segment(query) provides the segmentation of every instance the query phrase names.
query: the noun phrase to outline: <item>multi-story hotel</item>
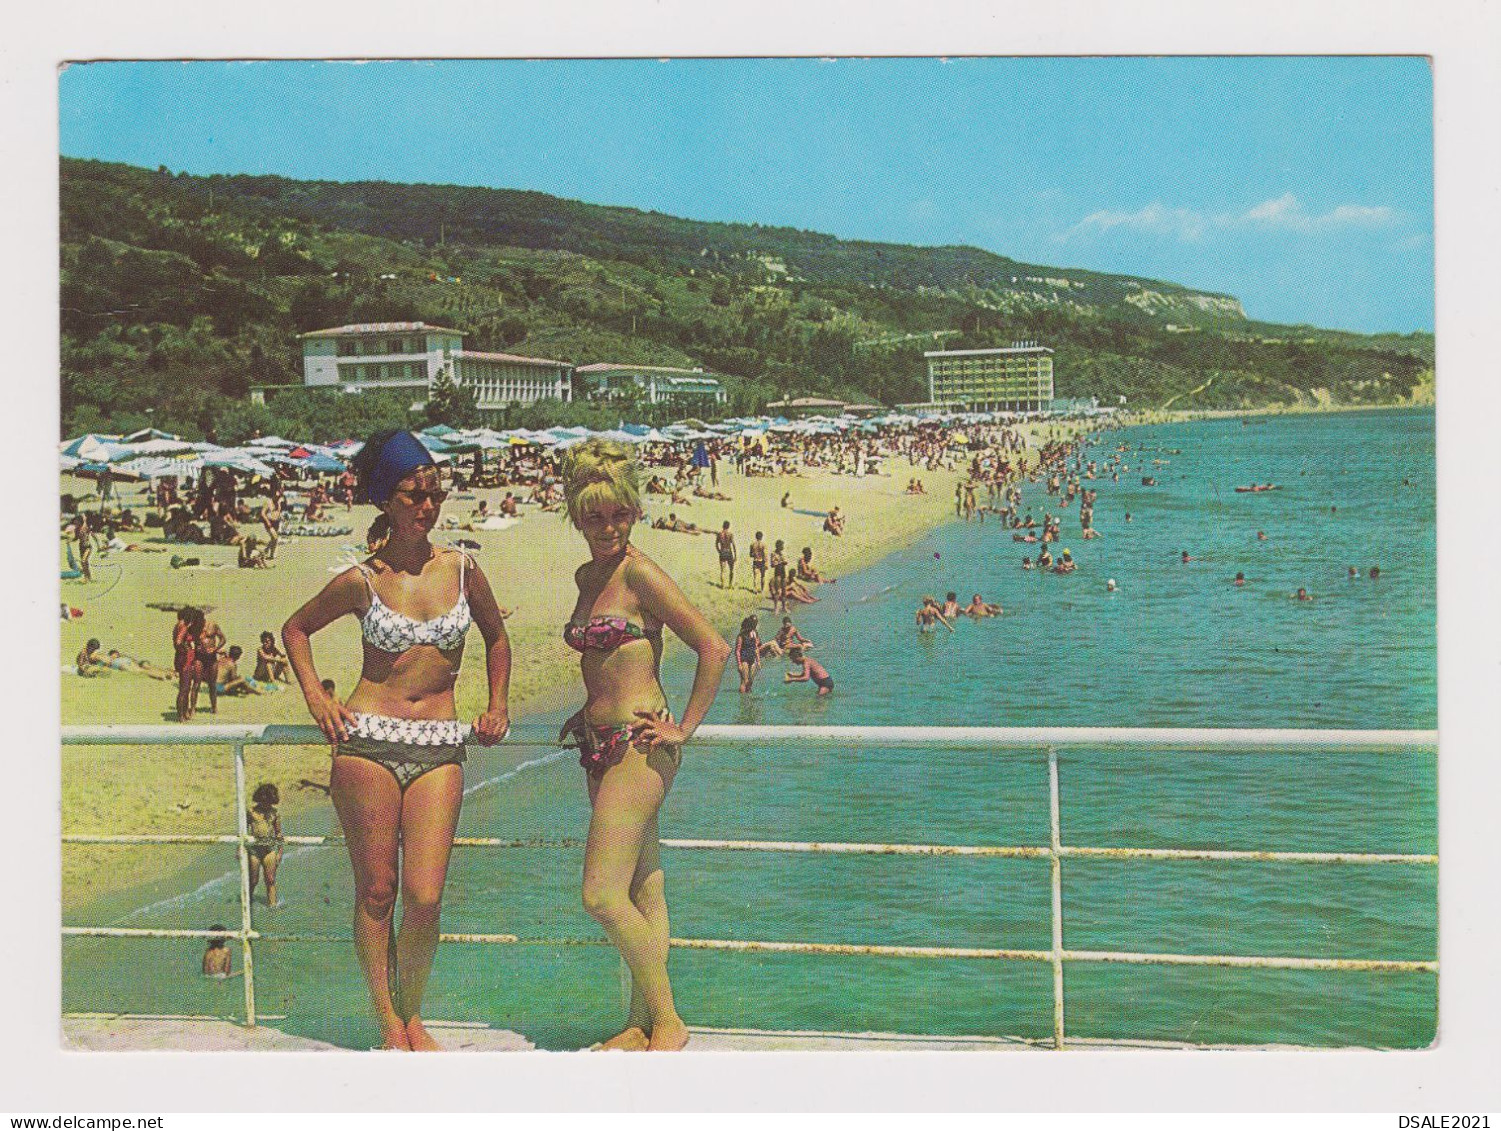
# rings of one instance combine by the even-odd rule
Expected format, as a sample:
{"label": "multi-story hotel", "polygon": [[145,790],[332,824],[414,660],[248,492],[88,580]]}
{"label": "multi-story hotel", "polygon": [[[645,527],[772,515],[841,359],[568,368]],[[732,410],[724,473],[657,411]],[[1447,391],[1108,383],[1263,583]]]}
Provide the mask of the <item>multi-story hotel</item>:
{"label": "multi-story hotel", "polygon": [[609,363],[597,363],[578,367],[575,371],[581,394],[600,399],[622,397],[634,392],[649,404],[666,404],[689,409],[699,408],[707,409],[726,402],[727,395],[720,381],[701,370],[658,366],[638,366]]}
{"label": "multi-story hotel", "polygon": [[526,403],[544,399],[571,400],[573,366],[561,361],[463,349],[463,332],[416,321],[349,325],[299,335],[303,350],[304,384],[308,387],[336,387],[348,392],[369,389],[413,389],[425,395],[445,371],[454,382],[471,390],[480,410],[499,411],[514,402]]}
{"label": "multi-story hotel", "polygon": [[1008,348],[925,352],[929,370],[929,403],[974,411],[1040,411],[1050,409],[1053,399],[1053,350],[1033,343],[1017,344]]}

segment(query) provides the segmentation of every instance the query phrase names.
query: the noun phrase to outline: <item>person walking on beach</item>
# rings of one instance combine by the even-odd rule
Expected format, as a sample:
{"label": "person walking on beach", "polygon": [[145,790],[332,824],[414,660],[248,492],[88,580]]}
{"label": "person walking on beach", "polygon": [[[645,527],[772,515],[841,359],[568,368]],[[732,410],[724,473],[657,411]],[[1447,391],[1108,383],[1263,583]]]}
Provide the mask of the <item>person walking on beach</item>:
{"label": "person walking on beach", "polygon": [[91,565],[93,546],[88,515],[80,510],[73,523],[71,532],[76,542],[78,560],[77,567],[84,582],[92,581]]}
{"label": "person walking on beach", "polygon": [[764,590],[767,572],[768,551],[763,532],[757,531],[755,535],[755,539],[748,548],[748,556],[751,562],[753,577],[753,590],[759,594]]}
{"label": "person walking on beach", "polygon": [[[683,745],[690,740],[715,699],[730,647],[659,566],[630,543],[630,534],[641,513],[637,466],[630,446],[599,439],[576,444],[564,457],[563,474],[568,516],[587,543],[591,557],[574,573],[579,598],[564,632],[564,642],[579,652],[587,702],[562,728],[579,746],[592,810],[584,859],[583,902],[621,954],[631,973],[631,1001],[624,1029],[599,1047],[659,1051],[679,1050],[688,1042],[688,1031],[676,1009],[667,970],[669,924],[658,836],[658,815],[680,765]],[[659,676],[664,624],[697,654],[697,671],[680,723],[673,720]]]}
{"label": "person walking on beach", "polygon": [[[721,531],[715,535],[719,564],[720,588],[733,588],[735,565],[737,554],[735,541],[729,520],[724,520]],[[728,583],[726,583],[726,570],[728,570]]]}
{"label": "person walking on beach", "polygon": [[753,615],[744,619],[734,644],[734,654],[740,677],[740,692],[745,695],[752,690],[754,679],[759,667],[759,659],[762,647],[758,634],[758,618]]}
{"label": "person walking on beach", "polygon": [[[478,626],[485,645],[489,702],[472,726],[472,738],[483,746],[495,743],[508,731],[507,697],[512,657],[499,608],[484,572],[466,552],[434,546],[429,539],[446,495],[429,451],[408,431],[382,431],[371,437],[354,461],[360,498],[381,510],[367,536],[374,551],[366,561],[342,572],[285,622],[282,632],[286,653],[312,716],[335,749],[329,791],[347,839],[355,885],[354,940],[385,1048],[420,1051],[440,1048],[421,1023],[421,1002],[438,944],[441,897],[462,800],[465,729],[458,721],[454,694],[468,628]],[[315,669],[310,637],[348,613],[360,620],[364,659],[360,679],[344,704],[327,692]],[[394,943],[395,971],[389,967],[397,891],[403,910]]]}
{"label": "person walking on beach", "polygon": [[769,590],[774,612],[787,613],[787,604],[788,561],[786,556],[784,540],[777,539],[770,558],[771,578]]}

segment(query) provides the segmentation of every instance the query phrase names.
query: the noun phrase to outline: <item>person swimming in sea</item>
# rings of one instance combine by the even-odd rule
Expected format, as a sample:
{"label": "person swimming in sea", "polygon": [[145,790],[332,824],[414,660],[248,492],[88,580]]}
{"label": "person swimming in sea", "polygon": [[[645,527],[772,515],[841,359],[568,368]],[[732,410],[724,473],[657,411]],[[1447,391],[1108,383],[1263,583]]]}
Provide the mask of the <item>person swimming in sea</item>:
{"label": "person swimming in sea", "polygon": [[1076,564],[1072,558],[1069,550],[1066,548],[1061,551],[1060,558],[1057,563],[1053,568],[1053,572],[1057,574],[1065,574],[1074,572],[1076,569]]}
{"label": "person swimming in sea", "polygon": [[[203,976],[218,979],[226,979],[232,976],[232,953],[228,946],[228,939],[222,935],[217,935],[208,939],[202,959],[201,970]],[[227,929],[221,924],[215,923],[210,929],[216,932],[223,932]]]}
{"label": "person swimming in sea", "polygon": [[956,619],[960,614],[960,607],[958,603],[957,596],[954,591],[949,591],[946,595],[941,610],[943,616],[951,621]]}
{"label": "person swimming in sea", "polygon": [[1002,607],[998,604],[988,603],[984,601],[979,593],[975,593],[970,604],[960,611],[975,620],[1002,615]]}
{"label": "person swimming in sea", "polygon": [[1313,601],[1312,595],[1307,592],[1306,588],[1300,587],[1293,597],[1294,600],[1301,601]]}
{"label": "person swimming in sea", "polygon": [[932,632],[934,623],[938,623],[951,632],[955,631],[954,626],[944,619],[943,613],[939,610],[937,601],[931,597],[923,597],[922,604],[917,607],[917,632]]}
{"label": "person swimming in sea", "polygon": [[1233,584],[1238,587],[1243,587],[1246,583],[1246,579],[1244,573],[1238,571],[1233,580]]}

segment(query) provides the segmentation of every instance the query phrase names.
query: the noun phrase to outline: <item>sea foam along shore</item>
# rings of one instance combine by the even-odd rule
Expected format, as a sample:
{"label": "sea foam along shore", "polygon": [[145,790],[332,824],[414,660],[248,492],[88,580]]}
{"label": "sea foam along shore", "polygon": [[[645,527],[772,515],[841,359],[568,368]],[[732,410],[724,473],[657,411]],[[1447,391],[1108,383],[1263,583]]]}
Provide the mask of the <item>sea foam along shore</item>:
{"label": "sea foam along shore", "polygon": [[[671,506],[663,496],[647,496],[648,519],[671,511],[711,532],[730,519],[740,550],[735,590],[720,589],[713,539],[639,527],[632,540],[659,562],[729,639],[743,616],[766,602],[749,591],[748,545],[759,528],[770,542],[784,538],[791,555],[811,545],[821,570],[835,576],[865,566],[953,518],[957,472],[914,469],[899,457],[887,461],[888,475],[855,478],[814,471],[798,477],[744,478],[721,463],[720,488],[732,502],[693,498],[691,507]],[[63,582],[62,600],[85,614],[61,626],[61,662],[68,665],[88,638],[170,669],[173,615],[147,603],[208,605],[229,639],[253,656],[261,630],[276,630],[289,613],[355,557],[374,508],[334,509],[330,518],[354,531],[347,537],[288,539],[271,570],[237,570],[233,547],[170,547],[139,538],[140,549],[96,561],[94,583]],[[165,747],[143,749],[64,747],[62,753],[62,826],[71,833],[230,833],[236,821],[228,753],[211,748]],[[587,556],[583,542],[559,515],[531,509],[509,530],[440,533],[438,542],[472,539],[501,604],[516,611],[507,622],[513,653],[512,717],[554,709],[579,700],[576,657],[561,643],[560,630],[576,600],[571,571]],[[63,724],[149,723],[173,725],[173,685],[128,672],[92,679],[62,675]],[[68,845],[63,852],[63,904],[73,911],[106,894],[163,877],[182,867],[182,849],[164,852],[127,847]],[[327,748],[254,748],[247,756],[250,785],[269,780],[281,785],[284,825],[295,827],[298,812],[326,802],[321,792],[288,788],[303,778],[326,782]],[[277,694],[220,700],[218,716],[200,712],[195,722],[308,722],[303,700],[294,685]],[[359,627],[351,617],[322,633],[314,645],[320,671],[346,695],[359,674]],[[484,664],[473,641],[457,688],[461,718],[477,714],[484,694]],[[489,490],[447,501],[444,512],[464,518],[485,497],[493,510],[504,491]],[[837,503],[849,519],[843,538],[823,532],[821,515]],[[93,485],[65,477],[62,490],[86,496]],[[171,568],[172,553],[201,559],[202,567]],[[914,474],[925,482],[926,495],[904,493]],[[791,508],[779,505],[789,491]]]}

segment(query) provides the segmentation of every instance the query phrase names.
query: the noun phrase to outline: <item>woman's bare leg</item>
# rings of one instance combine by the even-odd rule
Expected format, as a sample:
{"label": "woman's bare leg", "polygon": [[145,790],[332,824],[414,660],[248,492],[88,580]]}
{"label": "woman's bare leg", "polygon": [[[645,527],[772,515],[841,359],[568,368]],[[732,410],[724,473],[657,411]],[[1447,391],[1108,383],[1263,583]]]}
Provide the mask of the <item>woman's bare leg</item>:
{"label": "woman's bare leg", "polygon": [[[680,1049],[687,1041],[687,1029],[676,1012],[666,968],[667,946],[665,902],[651,921],[632,899],[648,841],[656,845],[656,816],[676,771],[671,756],[662,750],[649,754],[632,747],[621,762],[607,771],[594,793],[594,805],[585,852],[583,899],[586,910],[599,922],[626,961],[632,976],[633,1000],[638,993],[651,1023],[650,1049]],[[649,882],[640,886],[650,908],[661,886]],[[661,874],[658,862],[649,859],[647,877]]]}
{"label": "woman's bare leg", "polygon": [[281,851],[279,848],[267,853],[264,862],[264,871],[268,906],[276,907],[279,903],[276,884],[277,869],[281,856]]}
{"label": "woman's bare leg", "polygon": [[386,1048],[410,1050],[404,1020],[398,1015],[392,997],[390,981],[391,926],[397,890],[398,830],[402,806],[401,791],[391,771],[373,761],[353,756],[335,756],[330,775],[330,793],[346,837],[355,879],[354,942]]}
{"label": "woman's bare leg", "polygon": [[462,803],[463,769],[457,764],[438,766],[410,783],[402,799],[401,820],[402,850],[401,887],[402,916],[396,943],[398,971],[397,1011],[406,1021],[407,1036],[413,1051],[437,1051],[441,1047],[428,1035],[420,1019],[421,1000],[432,966],[438,942],[441,901],[454,835]]}

